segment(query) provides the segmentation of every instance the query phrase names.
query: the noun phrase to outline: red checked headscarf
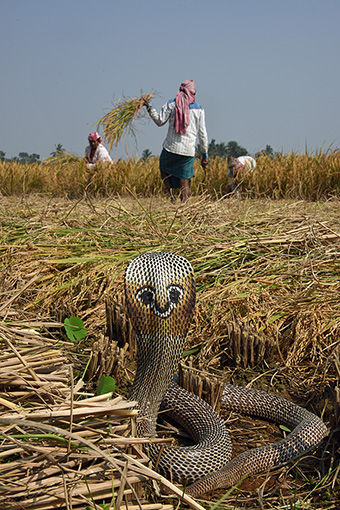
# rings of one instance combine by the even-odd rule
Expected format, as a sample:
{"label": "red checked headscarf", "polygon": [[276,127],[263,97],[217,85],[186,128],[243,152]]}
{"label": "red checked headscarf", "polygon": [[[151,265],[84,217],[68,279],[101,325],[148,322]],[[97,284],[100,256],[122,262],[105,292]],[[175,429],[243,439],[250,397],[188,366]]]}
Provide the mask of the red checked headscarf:
{"label": "red checked headscarf", "polygon": [[186,80],[180,85],[179,91],[176,95],[175,100],[176,107],[175,114],[175,121],[174,123],[176,133],[186,134],[186,128],[189,124],[189,105],[195,101],[195,92],[196,94],[195,84],[193,80]]}
{"label": "red checked headscarf", "polygon": [[97,133],[99,132],[93,132],[95,133],[90,133],[88,137],[88,140],[91,141],[98,141],[103,145],[104,145],[103,141],[99,134]]}

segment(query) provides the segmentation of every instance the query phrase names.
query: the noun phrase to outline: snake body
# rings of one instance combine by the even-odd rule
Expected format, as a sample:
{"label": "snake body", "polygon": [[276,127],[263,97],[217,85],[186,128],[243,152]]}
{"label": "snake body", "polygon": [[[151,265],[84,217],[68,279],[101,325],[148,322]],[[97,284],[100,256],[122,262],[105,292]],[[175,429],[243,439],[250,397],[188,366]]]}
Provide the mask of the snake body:
{"label": "snake body", "polygon": [[[231,442],[223,420],[207,403],[177,385],[172,378],[177,371],[195,306],[195,282],[192,267],[184,257],[168,252],[142,254],[130,262],[125,273],[125,291],[127,307],[137,338],[137,370],[129,398],[138,402],[139,416],[136,430],[140,436],[156,434],[157,415],[160,409],[168,410],[170,415],[189,431],[196,444],[185,447],[164,447],[158,460],[158,470],[164,475],[182,484],[188,484],[186,492],[194,497],[218,487],[229,487],[245,477],[271,468],[295,458],[316,445],[327,435],[327,427],[316,415],[282,398],[262,391],[226,384],[222,396],[221,410],[237,412],[264,418],[287,427],[293,431],[280,442],[247,451],[230,460],[232,453]],[[159,453],[159,446],[153,445],[150,449],[151,456],[156,459]]]}

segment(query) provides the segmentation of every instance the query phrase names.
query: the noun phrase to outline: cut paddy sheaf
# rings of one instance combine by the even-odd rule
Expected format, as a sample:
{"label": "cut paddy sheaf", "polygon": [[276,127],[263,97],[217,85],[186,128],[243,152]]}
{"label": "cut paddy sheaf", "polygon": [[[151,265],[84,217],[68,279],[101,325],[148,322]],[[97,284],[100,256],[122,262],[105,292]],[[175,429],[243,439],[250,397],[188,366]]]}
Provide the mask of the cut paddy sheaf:
{"label": "cut paddy sheaf", "polygon": [[142,110],[151,100],[155,94],[155,92],[150,93],[145,93],[138,97],[120,99],[112,104],[113,108],[97,122],[97,129],[102,131],[104,138],[109,143],[109,152],[114,144],[117,147],[123,136],[131,135],[135,136],[135,124],[137,119],[144,118],[146,110]]}
{"label": "cut paddy sheaf", "polygon": [[[70,432],[70,421],[64,423],[63,405],[80,408],[93,396],[72,392],[84,374],[85,385],[79,392],[95,393],[99,376],[116,372],[117,397],[125,393],[134,375],[133,335],[125,312],[123,277],[128,260],[144,251],[173,250],[189,259],[195,270],[198,304],[184,360],[183,377],[191,389],[204,392],[209,384],[208,372],[237,384],[248,385],[283,395],[317,412],[335,431],[338,418],[339,392],[339,326],[340,322],[339,291],[340,206],[336,199],[319,203],[261,200],[213,200],[195,197],[186,207],[172,205],[162,198],[111,198],[76,201],[47,197],[24,196],[20,201],[9,198],[1,202],[0,284],[1,304],[6,305],[0,312],[2,342],[8,338],[27,363],[23,365],[8,343],[2,344],[3,356],[0,361],[14,363],[12,373],[26,381],[12,390],[3,379],[0,397],[27,413],[43,413],[60,406],[57,426]],[[322,451],[288,471],[278,471],[267,480],[265,475],[242,485],[236,503],[243,508],[258,506],[257,488],[263,483],[263,508],[275,508],[283,502],[302,501],[317,484],[304,508],[333,508],[322,493],[325,488],[333,506],[339,486],[338,480],[339,444],[335,434]],[[83,462],[85,477],[89,476],[86,462],[95,455],[100,477],[107,463],[91,448],[58,431],[58,439],[31,425],[19,431],[15,422],[5,427],[6,441],[6,473],[8,494],[19,504],[28,499],[27,487],[19,486],[19,465],[22,460],[29,476],[42,468],[44,478],[53,466],[45,454],[52,447],[57,462],[70,451],[70,462]],[[282,437],[283,432],[265,424],[233,416],[230,425],[236,449],[251,447]],[[109,443],[124,421],[93,417],[90,426],[74,412],[73,433],[96,443],[99,429]],[[66,317],[81,317],[87,330],[87,337],[69,346],[62,324]],[[53,375],[61,357],[63,391],[56,396],[51,389],[41,389],[30,368],[39,379]],[[78,497],[100,502],[100,494],[92,491],[99,481],[91,477],[87,493],[85,479],[81,477],[83,490]],[[62,486],[60,475],[54,492],[67,498],[74,479],[67,478]],[[118,493],[109,475],[105,490]],[[5,406],[0,412],[13,415],[20,411]],[[224,504],[235,505],[235,494],[230,494]],[[43,460],[41,466],[35,463],[36,451]],[[130,440],[130,429],[125,429],[124,441]],[[137,454],[135,448],[128,444],[133,456]],[[87,435],[93,424],[94,436]],[[121,483],[122,475],[117,474],[115,480]],[[74,372],[71,385],[70,364]],[[107,402],[97,401],[105,409]],[[110,501],[107,491],[103,500]],[[63,437],[68,443],[60,446]]]}

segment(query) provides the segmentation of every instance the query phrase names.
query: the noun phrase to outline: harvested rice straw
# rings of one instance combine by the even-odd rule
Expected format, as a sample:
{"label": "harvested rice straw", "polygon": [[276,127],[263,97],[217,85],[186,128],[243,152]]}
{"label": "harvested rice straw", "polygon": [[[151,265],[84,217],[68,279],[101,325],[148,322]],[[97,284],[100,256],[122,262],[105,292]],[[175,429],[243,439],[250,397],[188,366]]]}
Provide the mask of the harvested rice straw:
{"label": "harvested rice straw", "polygon": [[115,107],[97,122],[97,131],[101,126],[102,130],[103,136],[109,144],[109,151],[110,151],[114,142],[116,147],[124,134],[134,134],[134,123],[136,119],[141,118],[146,114],[142,110],[143,106],[150,102],[155,93],[154,92],[141,95],[140,97],[134,97],[130,99],[124,99],[112,104]]}

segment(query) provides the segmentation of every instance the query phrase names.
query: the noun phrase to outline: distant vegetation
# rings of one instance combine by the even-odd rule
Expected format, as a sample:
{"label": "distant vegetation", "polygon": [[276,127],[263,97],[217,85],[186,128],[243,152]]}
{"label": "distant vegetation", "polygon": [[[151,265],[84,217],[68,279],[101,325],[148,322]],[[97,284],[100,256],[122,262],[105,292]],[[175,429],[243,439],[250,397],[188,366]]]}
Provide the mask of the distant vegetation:
{"label": "distant vegetation", "polygon": [[[29,154],[26,152],[19,152],[18,156],[11,158],[6,158],[6,152],[0,150],[0,162],[9,161],[14,161],[22,164],[31,163],[40,163],[40,155],[35,153]],[[56,157],[61,155],[67,152],[60,143],[55,146],[55,150],[50,153],[50,157]]]}
{"label": "distant vegetation", "polygon": [[[209,144],[208,151],[209,158],[215,157],[228,158],[228,159],[235,158],[248,154],[248,150],[235,141],[229,141],[228,143],[222,142],[216,143],[216,139],[212,139]],[[40,162],[40,155],[35,153],[29,154],[26,152],[20,152],[19,155],[13,158],[6,158],[6,153],[0,149],[0,161],[14,161],[22,163],[27,163]],[[69,154],[62,144],[58,143],[50,154],[51,157],[57,157]],[[142,159],[145,160],[153,156],[152,152],[148,148],[142,151]],[[270,156],[274,156],[274,151],[270,145],[266,145],[265,149],[260,153],[264,153]],[[201,157],[201,149],[198,143],[196,150],[196,157]]]}
{"label": "distant vegetation", "polygon": [[31,154],[29,154],[26,152],[20,152],[18,156],[11,158],[10,159],[5,157],[6,155],[5,151],[0,150],[0,160],[1,162],[8,161],[13,161],[18,162],[23,164],[28,163],[39,163],[40,161],[40,155],[35,153]]}
{"label": "distant vegetation", "polygon": [[[234,141],[229,141],[228,143],[222,142],[216,143],[216,139],[212,139],[209,144],[208,149],[208,154],[209,158],[216,157],[220,157],[224,159],[236,158],[242,156],[247,155],[248,153],[247,149],[241,146],[238,142]],[[199,143],[196,150],[196,156],[199,157],[201,156],[201,149]]]}

